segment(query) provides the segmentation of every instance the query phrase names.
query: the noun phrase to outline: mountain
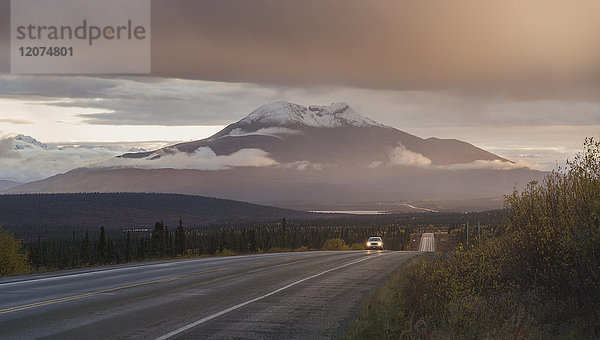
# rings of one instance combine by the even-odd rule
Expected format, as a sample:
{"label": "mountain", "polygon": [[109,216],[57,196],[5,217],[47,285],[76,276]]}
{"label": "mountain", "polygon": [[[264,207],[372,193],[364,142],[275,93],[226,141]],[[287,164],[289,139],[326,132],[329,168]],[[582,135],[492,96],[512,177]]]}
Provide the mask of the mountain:
{"label": "mountain", "polygon": [[19,231],[26,229],[44,227],[73,228],[98,228],[102,226],[109,228],[128,228],[140,226],[152,227],[155,222],[163,220],[169,225],[174,225],[181,217],[187,226],[195,226],[216,223],[238,223],[246,221],[254,222],[284,218],[318,218],[322,215],[228,200],[186,195],[138,193],[79,193],[77,194],[44,194],[0,195],[0,225]]}
{"label": "mountain", "polygon": [[147,192],[181,193],[226,198],[271,205],[303,203],[320,204],[406,200],[444,200],[498,197],[511,191],[516,184],[520,185],[543,178],[545,173],[517,166],[512,162],[465,142],[453,139],[421,138],[371,120],[344,103],[339,103],[328,106],[303,106],[286,102],[277,102],[261,106],[242,119],[228,126],[209,138],[178,144],[152,151],[123,154],[104,167],[75,169],[66,173],[6,190],[10,193],[55,192]]}
{"label": "mountain", "polygon": [[181,152],[191,154],[202,148],[210,148],[217,156],[229,155],[244,149],[258,149],[267,152],[273,160],[280,164],[289,165],[299,161],[304,168],[308,164],[315,167],[330,165],[360,167],[375,167],[389,165],[430,165],[439,166],[470,163],[477,161],[487,161],[510,162],[498,156],[459,140],[430,138],[423,139],[391,127],[382,125],[362,115],[344,103],[336,103],[329,106],[303,106],[286,102],[277,102],[261,106],[239,121],[228,126],[216,134],[206,139],[179,144],[155,151],[124,154],[122,158],[155,159]]}
{"label": "mountain", "polygon": [[30,136],[22,135],[24,134],[20,134],[14,137],[14,149],[16,150],[35,149],[33,148],[45,149],[49,149],[48,145],[40,142],[34,138]]}
{"label": "mountain", "polygon": [[5,180],[0,180],[0,191],[12,188],[23,184],[23,183],[11,181]]}

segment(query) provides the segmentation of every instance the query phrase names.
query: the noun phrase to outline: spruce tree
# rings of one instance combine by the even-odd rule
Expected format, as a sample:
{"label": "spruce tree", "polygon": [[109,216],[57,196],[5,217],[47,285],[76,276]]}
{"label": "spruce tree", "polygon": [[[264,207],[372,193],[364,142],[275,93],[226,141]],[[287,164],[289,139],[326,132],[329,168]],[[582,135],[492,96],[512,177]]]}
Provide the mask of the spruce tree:
{"label": "spruce tree", "polygon": [[81,261],[84,266],[88,265],[92,262],[91,245],[89,237],[89,232],[86,230],[85,236],[81,244],[81,248],[80,252],[81,256]]}
{"label": "spruce tree", "polygon": [[130,262],[131,260],[131,242],[130,231],[128,231],[127,234],[125,242],[125,260],[126,262]]}
{"label": "spruce tree", "polygon": [[151,243],[152,255],[156,257],[164,256],[166,252],[166,245],[165,228],[164,223],[165,222],[161,221],[156,223],[151,235]]}
{"label": "spruce tree", "polygon": [[248,233],[248,238],[249,248],[250,252],[256,252],[257,250],[256,232],[255,231],[254,229],[250,229]]}
{"label": "spruce tree", "polygon": [[114,245],[114,241],[109,238],[107,238],[107,258],[106,262],[109,263],[114,263],[115,259]]}
{"label": "spruce tree", "polygon": [[286,249],[289,247],[288,236],[287,228],[286,224],[286,220],[284,217],[282,220],[282,224],[280,238],[280,242],[279,240],[280,246],[281,248]]}
{"label": "spruce tree", "polygon": [[182,218],[180,217],[178,226],[177,227],[175,231],[175,241],[176,253],[180,255],[183,255],[185,251],[185,232],[182,221]]}
{"label": "spruce tree", "polygon": [[107,247],[105,230],[104,226],[101,226],[100,233],[97,244],[97,252],[98,262],[101,264],[106,264],[108,260],[107,255]]}

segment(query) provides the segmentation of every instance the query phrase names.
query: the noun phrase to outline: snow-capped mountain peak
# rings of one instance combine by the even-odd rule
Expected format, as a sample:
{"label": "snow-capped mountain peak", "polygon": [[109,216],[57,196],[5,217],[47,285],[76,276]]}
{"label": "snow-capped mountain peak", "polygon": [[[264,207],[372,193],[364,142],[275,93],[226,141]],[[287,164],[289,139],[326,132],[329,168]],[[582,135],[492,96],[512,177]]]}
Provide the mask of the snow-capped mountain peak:
{"label": "snow-capped mountain peak", "polygon": [[261,106],[237,123],[249,125],[257,123],[267,125],[283,126],[290,125],[304,125],[314,127],[321,127],[330,128],[346,126],[354,126],[358,127],[369,126],[377,126],[381,127],[382,125],[364,116],[345,103],[333,103],[328,106],[322,106],[312,105],[308,107],[284,101],[280,101],[267,104]]}
{"label": "snow-capped mountain peak", "polygon": [[24,134],[20,134],[14,137],[14,149],[17,150],[29,149],[37,147],[44,149],[48,149],[48,145],[41,142],[30,136],[22,135]]}

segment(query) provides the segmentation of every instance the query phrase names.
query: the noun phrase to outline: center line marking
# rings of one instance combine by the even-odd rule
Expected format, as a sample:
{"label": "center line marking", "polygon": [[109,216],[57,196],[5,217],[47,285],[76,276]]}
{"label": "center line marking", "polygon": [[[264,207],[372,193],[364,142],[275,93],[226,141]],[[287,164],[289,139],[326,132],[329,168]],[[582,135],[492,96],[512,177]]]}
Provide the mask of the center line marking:
{"label": "center line marking", "polygon": [[358,260],[333,268],[324,271],[319,273],[302,279],[292,283],[256,298],[249,300],[216,313],[182,327],[155,339],[157,340],[165,340],[199,325],[206,322],[223,315],[247,305],[263,299],[303,282],[317,277],[335,270],[339,269],[358,263],[365,261],[372,258],[385,255],[374,255],[376,256],[371,256]]}
{"label": "center line marking", "polygon": [[124,289],[142,286],[157,283],[169,282],[175,280],[188,277],[212,272],[219,271],[223,271],[231,269],[230,267],[225,267],[219,268],[197,272],[177,275],[160,279],[144,282],[111,288],[99,291],[86,293],[43,301],[23,305],[0,309],[0,315],[44,306],[65,302],[82,299],[94,296],[99,294],[111,292]]}

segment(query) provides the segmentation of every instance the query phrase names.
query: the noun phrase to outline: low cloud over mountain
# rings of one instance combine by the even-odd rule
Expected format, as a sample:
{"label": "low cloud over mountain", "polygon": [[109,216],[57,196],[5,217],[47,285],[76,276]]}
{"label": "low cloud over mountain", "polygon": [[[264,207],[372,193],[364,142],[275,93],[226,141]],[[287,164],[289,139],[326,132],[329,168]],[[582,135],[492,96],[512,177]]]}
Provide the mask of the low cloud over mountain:
{"label": "low cloud over mountain", "polygon": [[43,179],[57,174],[66,172],[75,168],[95,166],[108,162],[116,156],[130,150],[141,150],[133,146],[140,144],[116,143],[97,144],[91,143],[43,143],[30,136],[19,135],[0,138],[0,180],[8,180],[20,182],[26,182]]}
{"label": "low cloud over mountain", "polygon": [[241,149],[229,155],[218,155],[208,147],[201,147],[190,153],[174,151],[176,152],[168,152],[163,155],[164,150],[157,151],[144,158],[116,158],[97,164],[98,167],[129,167],[147,169],[160,169],[164,168],[179,169],[214,170],[223,170],[241,166],[256,167],[263,167],[276,165],[279,163],[270,158],[268,153],[262,150],[253,148]]}

